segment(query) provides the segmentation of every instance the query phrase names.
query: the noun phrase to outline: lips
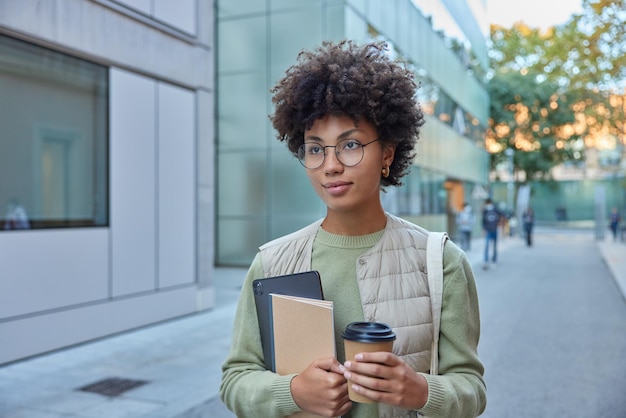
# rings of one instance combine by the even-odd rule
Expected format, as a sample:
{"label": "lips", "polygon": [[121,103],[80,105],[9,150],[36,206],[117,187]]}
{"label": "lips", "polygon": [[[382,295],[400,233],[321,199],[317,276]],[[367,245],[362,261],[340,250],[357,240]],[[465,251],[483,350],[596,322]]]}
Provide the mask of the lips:
{"label": "lips", "polygon": [[334,195],[340,195],[344,193],[350,188],[351,184],[352,183],[346,182],[329,182],[331,183],[326,183],[322,185],[327,191],[329,194]]}

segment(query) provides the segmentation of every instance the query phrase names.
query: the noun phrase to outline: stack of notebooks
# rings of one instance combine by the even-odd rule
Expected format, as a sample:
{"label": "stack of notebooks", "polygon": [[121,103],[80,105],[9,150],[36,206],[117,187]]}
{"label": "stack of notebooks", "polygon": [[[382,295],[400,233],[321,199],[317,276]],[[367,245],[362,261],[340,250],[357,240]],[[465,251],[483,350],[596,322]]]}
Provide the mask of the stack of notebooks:
{"label": "stack of notebooks", "polygon": [[[315,271],[307,272],[256,280],[252,281],[266,368],[282,375],[300,373],[315,359],[327,357],[336,357],[333,312],[333,302],[324,300],[319,274]],[[313,417],[317,415],[302,412],[294,415],[300,417]]]}

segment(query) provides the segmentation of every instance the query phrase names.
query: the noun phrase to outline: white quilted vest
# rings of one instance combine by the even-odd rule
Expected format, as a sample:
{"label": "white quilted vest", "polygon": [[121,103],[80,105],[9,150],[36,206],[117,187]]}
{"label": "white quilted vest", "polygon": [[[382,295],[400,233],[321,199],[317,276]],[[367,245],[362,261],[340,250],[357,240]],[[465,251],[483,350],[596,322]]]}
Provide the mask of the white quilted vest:
{"label": "white quilted vest", "polygon": [[[438,355],[431,356],[431,352],[437,348],[442,291],[442,252],[446,237],[440,233],[433,233],[387,213],[387,222],[382,239],[358,259],[356,267],[358,284],[365,320],[389,323],[396,334],[393,351],[417,372],[437,373]],[[310,270],[313,241],[322,221],[322,219],[302,229],[260,247],[265,276],[269,277]],[[379,416],[384,418],[401,417],[417,417],[419,413],[379,404]],[[427,242],[430,247],[429,268],[436,273],[429,279],[427,264]]]}

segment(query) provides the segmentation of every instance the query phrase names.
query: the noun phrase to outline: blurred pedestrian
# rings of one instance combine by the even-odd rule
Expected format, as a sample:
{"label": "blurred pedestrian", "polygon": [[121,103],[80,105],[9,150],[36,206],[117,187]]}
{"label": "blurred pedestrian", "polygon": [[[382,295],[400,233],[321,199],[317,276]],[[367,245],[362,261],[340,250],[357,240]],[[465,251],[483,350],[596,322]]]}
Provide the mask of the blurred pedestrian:
{"label": "blurred pedestrian", "polygon": [[618,236],[618,232],[621,219],[621,217],[617,208],[613,207],[609,216],[609,224],[613,237],[613,241],[617,241]]}
{"label": "blurred pedestrian", "polygon": [[485,241],[484,260],[483,269],[489,269],[489,247],[492,246],[491,263],[495,267],[497,263],[497,248],[498,228],[502,219],[502,216],[489,197],[485,202],[485,207],[482,214],[482,226],[485,233]]}
{"label": "blurred pedestrian", "polygon": [[5,216],[4,225],[4,230],[9,230],[30,229],[30,222],[26,211],[24,207],[15,199],[11,199],[7,205],[7,211]]}
{"label": "blurred pedestrian", "polygon": [[524,231],[526,242],[528,247],[532,246],[532,232],[534,224],[535,219],[534,218],[534,212],[531,207],[527,207],[524,211],[522,215],[522,219]]}
{"label": "blurred pedestrian", "polygon": [[457,227],[460,233],[460,244],[461,248],[465,251],[469,251],[471,248],[471,235],[475,220],[475,217],[471,206],[468,202],[464,202],[462,210],[458,213],[456,217],[456,221]]}
{"label": "blurred pedestrian", "polygon": [[513,213],[509,218],[508,220],[509,224],[509,235],[512,236],[518,233],[518,221],[515,215]]}

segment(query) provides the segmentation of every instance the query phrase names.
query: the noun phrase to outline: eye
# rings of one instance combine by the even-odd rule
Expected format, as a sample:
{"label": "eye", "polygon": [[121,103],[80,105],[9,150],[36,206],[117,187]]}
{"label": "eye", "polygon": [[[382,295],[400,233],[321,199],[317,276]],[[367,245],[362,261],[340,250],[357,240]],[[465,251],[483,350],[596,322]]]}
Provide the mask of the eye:
{"label": "eye", "polygon": [[361,143],[357,140],[353,139],[347,139],[342,142],[341,147],[342,152],[343,150],[350,151],[358,149],[361,147]]}
{"label": "eye", "polygon": [[306,153],[309,155],[317,155],[323,153],[324,151],[323,147],[320,146],[316,144],[306,144]]}

